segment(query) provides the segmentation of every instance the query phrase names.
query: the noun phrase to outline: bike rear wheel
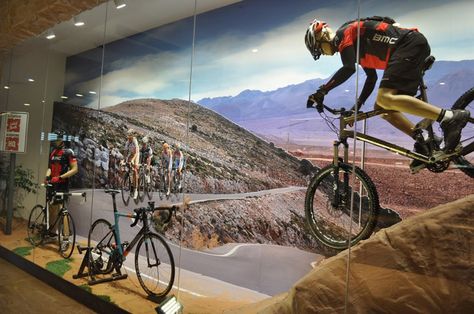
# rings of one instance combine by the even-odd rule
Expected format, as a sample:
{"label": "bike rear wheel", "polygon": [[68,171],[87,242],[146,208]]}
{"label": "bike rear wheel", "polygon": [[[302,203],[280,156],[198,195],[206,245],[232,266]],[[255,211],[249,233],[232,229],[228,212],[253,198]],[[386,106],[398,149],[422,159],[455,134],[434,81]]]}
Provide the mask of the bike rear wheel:
{"label": "bike rear wheel", "polygon": [[46,226],[46,219],[44,207],[41,205],[36,205],[31,211],[29,216],[27,228],[28,239],[33,246],[39,246],[43,241],[43,237],[45,232]]}
{"label": "bike rear wheel", "polygon": [[113,268],[112,255],[117,241],[111,225],[106,219],[98,219],[91,226],[88,237],[88,246],[91,250],[89,256],[89,267],[93,272],[95,274],[107,274],[111,272]]}
{"label": "bike rear wheel", "polygon": [[463,156],[456,158],[455,161],[459,169],[472,178],[474,178],[474,88],[471,88],[458,99],[453,106],[452,109],[465,109],[470,111],[471,115],[470,121],[462,131],[460,143],[462,144],[463,148],[462,152]]}
{"label": "bike rear wheel", "polygon": [[175,268],[174,259],[170,248],[164,239],[156,233],[147,233],[139,241],[136,249],[135,258],[135,267],[137,276],[140,284],[147,294],[160,297],[166,296],[172,288],[174,282],[175,272]]}
{"label": "bike rear wheel", "polygon": [[[360,241],[369,237],[376,225],[379,209],[379,202],[377,192],[374,184],[365,172],[356,166],[354,175],[352,165],[340,163],[338,170],[333,164],[321,169],[311,181],[306,192],[305,203],[305,214],[306,220],[314,236],[326,246],[340,250],[348,248],[350,237],[350,244],[354,245]],[[352,191],[354,190],[352,220],[350,219]],[[337,194],[335,193],[336,177],[338,184]]]}
{"label": "bike rear wheel", "polygon": [[63,212],[59,220],[58,225],[58,239],[59,251],[60,255],[64,258],[69,258],[72,254],[74,250],[75,245],[75,241],[76,235],[74,222],[72,216],[67,212]]}
{"label": "bike rear wheel", "polygon": [[123,176],[122,180],[121,189],[121,194],[124,205],[128,205],[131,197],[132,190],[131,181],[130,177],[128,173],[125,173]]}

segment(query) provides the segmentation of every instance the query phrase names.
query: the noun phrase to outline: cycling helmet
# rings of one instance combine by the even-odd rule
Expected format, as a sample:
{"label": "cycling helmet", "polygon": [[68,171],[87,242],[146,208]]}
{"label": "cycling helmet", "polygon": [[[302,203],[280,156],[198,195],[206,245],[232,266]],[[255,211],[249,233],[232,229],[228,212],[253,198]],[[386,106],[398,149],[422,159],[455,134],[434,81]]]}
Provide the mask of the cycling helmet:
{"label": "cycling helmet", "polygon": [[163,148],[164,149],[168,149],[169,148],[169,144],[165,142],[165,144],[164,142],[162,146]]}
{"label": "cycling helmet", "polygon": [[326,30],[327,23],[316,19],[314,19],[310,24],[306,32],[305,37],[305,43],[307,48],[315,60],[318,60],[322,52],[321,45],[321,41],[323,34]]}
{"label": "cycling helmet", "polygon": [[144,143],[148,143],[149,139],[146,135],[144,138],[143,136],[142,142]]}
{"label": "cycling helmet", "polygon": [[57,141],[62,141],[67,142],[71,141],[71,137],[73,136],[67,135],[67,132],[61,129],[58,129],[53,132],[56,136],[54,140]]}
{"label": "cycling helmet", "polygon": [[133,129],[128,129],[127,132],[127,136],[134,136],[135,134],[135,130]]}

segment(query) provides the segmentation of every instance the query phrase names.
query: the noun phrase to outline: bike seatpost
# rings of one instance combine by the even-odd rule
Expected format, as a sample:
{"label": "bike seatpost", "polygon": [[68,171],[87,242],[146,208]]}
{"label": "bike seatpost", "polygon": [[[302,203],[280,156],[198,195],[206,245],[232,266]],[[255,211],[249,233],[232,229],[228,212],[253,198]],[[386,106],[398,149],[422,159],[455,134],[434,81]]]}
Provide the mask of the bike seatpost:
{"label": "bike seatpost", "polygon": [[116,195],[115,193],[111,193],[113,201],[113,208],[114,212],[117,212],[116,197],[115,199]]}

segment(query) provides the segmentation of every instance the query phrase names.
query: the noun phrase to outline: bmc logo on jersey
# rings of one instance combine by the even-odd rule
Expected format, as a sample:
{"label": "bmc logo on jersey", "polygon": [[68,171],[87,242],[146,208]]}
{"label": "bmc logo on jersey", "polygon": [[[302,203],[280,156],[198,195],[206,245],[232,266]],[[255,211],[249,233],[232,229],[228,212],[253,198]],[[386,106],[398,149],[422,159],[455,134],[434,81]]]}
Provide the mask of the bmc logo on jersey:
{"label": "bmc logo on jersey", "polygon": [[371,39],[374,41],[383,42],[381,43],[395,44],[398,38],[395,37],[391,37],[378,34],[374,34],[374,37]]}

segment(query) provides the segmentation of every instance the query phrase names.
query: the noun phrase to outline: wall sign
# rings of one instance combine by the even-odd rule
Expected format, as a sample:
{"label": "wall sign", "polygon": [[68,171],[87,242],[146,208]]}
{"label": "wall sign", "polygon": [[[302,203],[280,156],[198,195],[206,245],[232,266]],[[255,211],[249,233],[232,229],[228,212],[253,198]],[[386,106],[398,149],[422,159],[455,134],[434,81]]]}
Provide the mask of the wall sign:
{"label": "wall sign", "polygon": [[1,114],[0,115],[0,151],[4,152],[17,153],[25,153],[27,145],[28,122],[29,116],[28,112],[6,112]]}

